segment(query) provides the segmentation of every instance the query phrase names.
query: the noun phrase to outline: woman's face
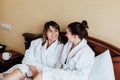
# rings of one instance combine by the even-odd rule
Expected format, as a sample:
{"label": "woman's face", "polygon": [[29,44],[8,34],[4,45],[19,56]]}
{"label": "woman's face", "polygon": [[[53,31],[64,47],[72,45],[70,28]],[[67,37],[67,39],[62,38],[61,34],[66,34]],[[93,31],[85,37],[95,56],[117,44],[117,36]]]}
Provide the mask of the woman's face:
{"label": "woman's face", "polygon": [[53,42],[58,39],[59,33],[59,31],[55,28],[54,28],[51,26],[50,25],[47,31],[47,35],[48,39],[49,42]]}
{"label": "woman's face", "polygon": [[74,35],[72,35],[72,34],[68,28],[66,30],[66,35],[68,39],[68,41],[73,42],[74,40]]}

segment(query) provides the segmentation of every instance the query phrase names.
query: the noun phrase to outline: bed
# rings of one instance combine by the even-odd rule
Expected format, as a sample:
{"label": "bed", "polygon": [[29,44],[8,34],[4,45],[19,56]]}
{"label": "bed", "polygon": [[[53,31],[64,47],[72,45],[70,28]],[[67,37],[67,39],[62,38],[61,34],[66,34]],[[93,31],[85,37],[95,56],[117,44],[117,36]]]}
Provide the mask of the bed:
{"label": "bed", "polygon": [[[115,80],[120,80],[120,48],[114,46],[109,43],[106,42],[99,39],[97,39],[93,37],[90,36],[87,38],[88,42],[88,43],[93,50],[95,51],[95,55],[97,56],[104,52],[105,50],[109,49],[111,58],[112,60],[113,67],[115,78]],[[23,34],[25,41],[25,49],[29,48],[31,41],[38,38],[42,37],[42,35],[40,34],[27,33],[23,33]],[[67,37],[65,36],[65,32],[60,32],[61,39],[64,44],[67,42]],[[106,78],[105,80],[107,80]],[[104,71],[103,72],[104,74]]]}

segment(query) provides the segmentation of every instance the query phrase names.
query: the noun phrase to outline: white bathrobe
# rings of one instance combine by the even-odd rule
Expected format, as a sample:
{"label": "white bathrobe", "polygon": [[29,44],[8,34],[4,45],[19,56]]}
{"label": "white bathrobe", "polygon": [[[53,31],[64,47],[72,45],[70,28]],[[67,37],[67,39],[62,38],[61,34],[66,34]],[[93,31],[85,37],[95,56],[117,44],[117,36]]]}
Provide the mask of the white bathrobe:
{"label": "white bathrobe", "polygon": [[14,66],[4,73],[9,73],[16,69],[17,68],[19,68],[23,73],[27,73],[28,76],[32,76],[32,73],[28,66],[29,65],[37,66],[36,67],[38,71],[41,71],[43,68],[48,67],[55,68],[56,66],[56,64],[60,58],[61,53],[63,49],[63,47],[64,45],[57,40],[53,43],[47,48],[48,40],[45,44],[45,45],[42,46],[42,38],[38,39],[37,39],[31,42],[30,48],[26,50],[25,55],[22,61],[22,64],[18,64]]}
{"label": "white bathrobe", "polygon": [[87,44],[87,42],[84,38],[78,45],[71,50],[72,45],[73,44],[69,42],[68,41],[64,47],[63,53],[62,55],[61,62],[63,65],[62,69],[56,68],[57,69],[53,68],[44,68],[43,71],[43,77],[42,75],[43,79],[41,80],[88,80],[88,76],[92,67],[92,66],[94,62],[95,53],[92,50]]}

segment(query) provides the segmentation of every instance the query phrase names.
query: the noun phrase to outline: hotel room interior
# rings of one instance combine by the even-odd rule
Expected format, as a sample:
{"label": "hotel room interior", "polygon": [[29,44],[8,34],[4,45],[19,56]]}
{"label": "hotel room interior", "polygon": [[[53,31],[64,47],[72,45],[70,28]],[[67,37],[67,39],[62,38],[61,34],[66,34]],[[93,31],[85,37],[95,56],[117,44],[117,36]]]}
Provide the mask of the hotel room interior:
{"label": "hotel room interior", "polygon": [[[19,60],[13,64],[12,65],[10,61],[8,64],[10,65],[9,67],[20,62],[25,52],[25,38],[28,37],[35,36],[35,34],[39,34],[42,33],[43,27],[45,22],[52,20],[57,22],[60,26],[61,30],[61,32],[65,32],[65,30],[68,24],[75,21],[81,22],[82,20],[86,20],[88,23],[89,27],[88,32],[89,32],[89,36],[99,40],[103,41],[102,45],[106,44],[110,47],[105,47],[105,49],[110,49],[110,52],[114,66],[113,66],[115,74],[115,80],[120,80],[120,1],[118,0],[70,0],[0,0],[0,45],[6,45],[5,50],[13,53],[17,53],[17,56],[16,60]],[[2,65],[6,66],[7,62],[7,61],[0,60],[0,69],[2,73],[4,71],[2,67],[4,67]],[[90,42],[94,41],[94,39],[90,38]],[[8,69],[8,67],[4,69]],[[28,34],[31,33],[33,34]],[[102,50],[101,53],[103,52]],[[15,55],[16,55],[16,54],[12,54]]]}

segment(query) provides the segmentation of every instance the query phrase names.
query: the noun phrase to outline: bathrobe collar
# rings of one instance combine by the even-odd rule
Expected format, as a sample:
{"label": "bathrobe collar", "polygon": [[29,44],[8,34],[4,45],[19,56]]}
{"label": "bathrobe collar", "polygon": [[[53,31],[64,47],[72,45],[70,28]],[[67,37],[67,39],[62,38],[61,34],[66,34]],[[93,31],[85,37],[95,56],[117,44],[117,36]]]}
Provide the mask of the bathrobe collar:
{"label": "bathrobe collar", "polygon": [[70,51],[71,47],[72,47],[72,43],[70,43],[71,45],[69,49],[70,52],[67,53],[69,53],[67,58],[67,62],[78,53],[79,50],[85,46],[86,46],[87,42],[87,40],[85,39],[81,39],[83,40]]}
{"label": "bathrobe collar", "polygon": [[60,43],[58,39],[54,42],[47,48],[48,40],[46,42],[43,48],[44,48],[45,53],[48,53],[48,51],[52,52],[56,50],[52,50],[56,48],[59,43]]}

